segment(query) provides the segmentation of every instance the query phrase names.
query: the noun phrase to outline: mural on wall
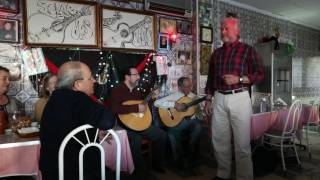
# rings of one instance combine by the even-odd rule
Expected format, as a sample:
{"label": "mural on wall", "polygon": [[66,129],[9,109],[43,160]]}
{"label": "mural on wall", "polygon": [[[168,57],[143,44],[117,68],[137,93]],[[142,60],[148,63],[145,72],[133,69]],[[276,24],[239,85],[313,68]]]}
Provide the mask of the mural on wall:
{"label": "mural on wall", "polygon": [[152,14],[139,11],[128,10],[104,6],[102,13],[103,18],[102,23],[102,35],[103,47],[106,48],[136,49],[143,50],[155,50],[155,40],[154,19],[154,15]]}
{"label": "mural on wall", "polygon": [[49,44],[58,46],[65,45],[90,46],[97,46],[98,39],[97,34],[97,17],[96,19],[97,8],[95,4],[87,2],[81,2],[81,3],[57,1],[41,0],[34,0],[32,1],[26,1],[25,12],[24,16],[25,28],[26,44],[48,45]]}

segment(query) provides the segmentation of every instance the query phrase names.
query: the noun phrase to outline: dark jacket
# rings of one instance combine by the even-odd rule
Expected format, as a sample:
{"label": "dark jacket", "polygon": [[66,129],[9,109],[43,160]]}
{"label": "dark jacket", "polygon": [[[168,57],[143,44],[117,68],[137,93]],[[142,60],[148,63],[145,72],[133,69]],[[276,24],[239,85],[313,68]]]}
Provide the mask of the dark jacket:
{"label": "dark jacket", "polygon": [[[41,122],[40,131],[40,140],[41,144],[40,157],[40,169],[44,180],[50,179],[57,180],[58,178],[58,154],[61,143],[67,134],[81,125],[88,124],[101,129],[108,129],[112,128],[115,122],[113,114],[107,111],[104,106],[94,101],[87,95],[81,92],[68,89],[59,89],[54,91],[47,104],[44,110]],[[65,149],[65,180],[73,180],[78,179],[78,156],[81,146],[73,140],[70,140]],[[96,174],[99,180],[100,174],[100,159],[97,149],[89,149],[85,152],[84,167],[85,171],[84,172],[85,177],[90,180],[95,179]],[[92,140],[94,137],[95,129],[88,133]],[[85,140],[83,136],[78,138]]]}

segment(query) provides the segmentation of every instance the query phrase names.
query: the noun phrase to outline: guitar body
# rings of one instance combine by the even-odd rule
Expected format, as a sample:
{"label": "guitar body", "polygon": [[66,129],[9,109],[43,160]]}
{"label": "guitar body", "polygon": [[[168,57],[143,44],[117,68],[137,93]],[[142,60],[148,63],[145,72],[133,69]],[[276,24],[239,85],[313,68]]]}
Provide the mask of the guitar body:
{"label": "guitar body", "polygon": [[[150,110],[148,106],[146,106],[146,111],[143,113],[137,113],[123,114],[119,114],[118,116],[120,120],[124,125],[133,130],[138,131],[142,131],[150,127],[152,122],[152,116]],[[129,100],[131,101],[126,101],[123,103],[121,104],[126,105],[131,105],[140,104],[144,101],[140,100]]]}
{"label": "guitar body", "polygon": [[[195,114],[196,108],[195,106],[192,106],[188,108],[187,111],[181,112],[178,111],[174,108],[170,108],[170,110],[171,114],[170,114],[168,109],[163,108],[159,108],[159,114],[162,121],[165,126],[170,127],[174,127],[178,125],[185,117],[189,117]],[[184,103],[186,104],[192,102],[192,99],[188,97],[182,97],[176,102],[179,103]],[[172,113],[172,118],[171,116]]]}

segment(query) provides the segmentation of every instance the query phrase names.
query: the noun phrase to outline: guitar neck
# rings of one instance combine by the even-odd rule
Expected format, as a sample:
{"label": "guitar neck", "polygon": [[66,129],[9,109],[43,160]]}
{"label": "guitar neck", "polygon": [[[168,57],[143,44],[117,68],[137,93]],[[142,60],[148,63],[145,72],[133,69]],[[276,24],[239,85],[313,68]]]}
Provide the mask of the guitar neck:
{"label": "guitar neck", "polygon": [[157,84],[154,86],[154,90],[153,90],[144,98],[143,103],[147,103],[152,97],[154,95],[154,91],[160,88],[164,83],[164,82],[159,83],[161,84]]}
{"label": "guitar neck", "polygon": [[206,96],[203,97],[198,99],[197,99],[191,102],[186,104],[187,109],[188,108],[192,106],[196,105],[201,102],[205,100],[206,100]]}
{"label": "guitar neck", "polygon": [[133,32],[141,26],[146,23],[151,22],[151,18],[149,17],[145,17],[144,19],[130,27],[129,30],[130,28],[130,32]]}

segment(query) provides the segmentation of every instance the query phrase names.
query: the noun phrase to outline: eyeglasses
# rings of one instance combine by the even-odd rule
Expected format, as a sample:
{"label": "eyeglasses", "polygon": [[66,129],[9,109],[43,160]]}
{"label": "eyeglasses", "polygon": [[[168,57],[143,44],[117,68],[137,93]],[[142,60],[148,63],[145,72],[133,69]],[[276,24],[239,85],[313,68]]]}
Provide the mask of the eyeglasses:
{"label": "eyeglasses", "polygon": [[96,79],[92,76],[88,78],[81,78],[77,80],[92,80],[92,81]]}
{"label": "eyeglasses", "polygon": [[139,76],[141,74],[138,73],[134,73],[136,74],[129,74],[132,76]]}

